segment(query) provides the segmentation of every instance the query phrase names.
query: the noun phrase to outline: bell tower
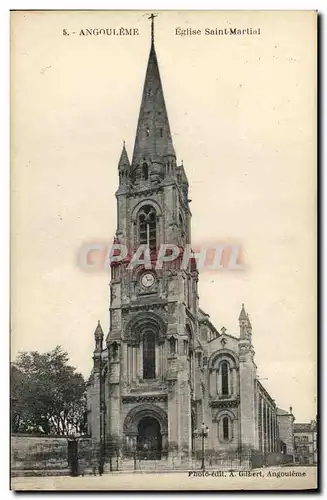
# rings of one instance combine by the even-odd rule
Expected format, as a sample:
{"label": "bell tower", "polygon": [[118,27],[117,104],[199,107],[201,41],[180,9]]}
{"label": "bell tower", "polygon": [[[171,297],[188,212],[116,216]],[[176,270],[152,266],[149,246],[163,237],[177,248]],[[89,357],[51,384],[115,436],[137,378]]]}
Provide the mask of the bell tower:
{"label": "bell tower", "polygon": [[[110,327],[106,342],[108,361],[107,379],[105,385],[105,427],[108,441],[115,439],[121,442],[125,456],[136,450],[140,453],[152,453],[155,458],[168,456],[171,451],[180,456],[190,454],[192,443],[191,409],[194,390],[194,345],[197,334],[197,324],[198,296],[197,291],[198,273],[193,259],[182,265],[184,251],[191,241],[191,215],[188,196],[188,183],[183,164],[178,164],[169,123],[154,41],[154,15],[151,15],[151,43],[131,162],[124,142],[118,166],[119,184],[116,192],[117,206],[117,229],[114,241],[127,247],[127,256],[122,262],[111,262],[110,301]],[[161,267],[156,264],[161,245],[176,245],[180,254],[173,262],[164,262]],[[141,262],[144,252],[150,257],[150,265]]]}

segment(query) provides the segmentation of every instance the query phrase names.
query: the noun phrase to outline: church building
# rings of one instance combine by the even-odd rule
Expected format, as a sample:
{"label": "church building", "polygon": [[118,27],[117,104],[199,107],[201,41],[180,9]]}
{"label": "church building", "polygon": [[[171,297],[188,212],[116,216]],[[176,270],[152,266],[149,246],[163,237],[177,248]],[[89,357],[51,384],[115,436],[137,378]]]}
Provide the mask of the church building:
{"label": "church building", "polygon": [[[128,457],[134,453],[161,461],[172,455],[186,457],[201,449],[201,440],[197,437],[202,425],[209,427],[204,447],[215,452],[253,450],[264,453],[278,452],[280,439],[277,408],[275,402],[258,379],[252,340],[252,325],[244,305],[240,305],[238,334],[232,336],[223,327],[219,332],[211,322],[209,315],[200,308],[198,290],[199,273],[195,259],[191,259],[186,267],[182,267],[180,258],[166,263],[159,269],[154,265],[150,269],[141,264],[129,269],[130,257],[111,264],[110,299],[110,329],[105,336],[99,321],[95,331],[94,363],[88,386],[88,426],[95,448],[119,446],[121,455]],[[155,47],[152,16],[151,43],[133,153],[130,161],[124,144],[118,164],[119,187],[116,192],[118,221],[114,242],[126,246],[132,255],[142,244],[147,246],[154,264],[160,245],[172,244],[182,249],[191,243],[191,212],[188,192],[189,184],[184,166],[177,160],[168,118]]]}

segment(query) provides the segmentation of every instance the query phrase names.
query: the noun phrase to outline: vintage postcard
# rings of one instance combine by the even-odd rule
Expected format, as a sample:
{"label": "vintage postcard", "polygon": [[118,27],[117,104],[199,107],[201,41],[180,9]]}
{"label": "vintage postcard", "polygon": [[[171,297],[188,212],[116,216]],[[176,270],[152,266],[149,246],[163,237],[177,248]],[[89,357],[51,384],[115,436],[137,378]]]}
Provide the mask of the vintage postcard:
{"label": "vintage postcard", "polygon": [[317,12],[309,11],[108,11],[11,11],[11,489],[18,490],[316,490],[318,460],[316,286],[316,176]]}

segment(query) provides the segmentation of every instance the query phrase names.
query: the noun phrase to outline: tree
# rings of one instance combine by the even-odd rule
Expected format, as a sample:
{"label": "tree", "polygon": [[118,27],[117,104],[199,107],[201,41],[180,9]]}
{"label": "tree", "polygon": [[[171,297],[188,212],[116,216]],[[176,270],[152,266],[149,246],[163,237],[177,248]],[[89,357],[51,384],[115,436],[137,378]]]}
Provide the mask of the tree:
{"label": "tree", "polygon": [[25,385],[25,377],[23,373],[16,366],[12,364],[10,368],[11,386],[11,424],[13,432],[19,432],[23,424],[23,420],[27,418],[27,414],[26,399],[24,396],[26,394]]}
{"label": "tree", "polygon": [[11,419],[13,432],[37,432],[47,434],[54,434],[67,435],[73,433],[84,433],[86,425],[86,386],[83,376],[72,366],[68,364],[68,354],[59,345],[50,352],[40,353],[36,351],[28,352],[22,352],[11,366]]}

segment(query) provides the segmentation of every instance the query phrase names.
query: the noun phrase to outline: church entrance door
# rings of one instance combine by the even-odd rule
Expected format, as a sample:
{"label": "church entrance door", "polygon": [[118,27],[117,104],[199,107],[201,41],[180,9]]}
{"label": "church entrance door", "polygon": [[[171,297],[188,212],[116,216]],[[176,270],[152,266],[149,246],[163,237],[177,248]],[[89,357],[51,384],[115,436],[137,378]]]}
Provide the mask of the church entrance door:
{"label": "church entrance door", "polygon": [[151,417],[146,417],[141,419],[138,425],[137,447],[139,458],[143,459],[154,460],[161,460],[162,442],[160,424],[155,418]]}

